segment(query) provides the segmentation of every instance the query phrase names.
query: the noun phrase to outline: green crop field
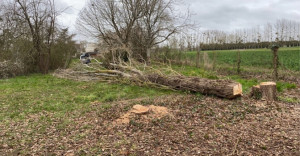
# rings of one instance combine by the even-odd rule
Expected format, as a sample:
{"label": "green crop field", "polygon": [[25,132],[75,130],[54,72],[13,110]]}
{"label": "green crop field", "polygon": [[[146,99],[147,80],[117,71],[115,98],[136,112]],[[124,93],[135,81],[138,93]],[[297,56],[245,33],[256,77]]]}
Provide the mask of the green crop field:
{"label": "green crop field", "polygon": [[[256,67],[271,68],[272,66],[272,55],[273,55],[270,49],[247,49],[245,50],[240,50],[241,60],[241,66],[246,67]],[[287,69],[296,71],[300,71],[300,47],[293,47],[291,48],[280,48],[279,51],[279,58],[281,66],[279,66],[283,69]],[[215,51],[216,58],[216,64],[220,65],[224,64],[231,65],[235,65],[237,61],[237,51],[239,50],[218,50],[220,51]],[[186,55],[190,60],[195,60],[196,58],[196,52],[187,52]],[[208,52],[207,53],[211,61],[213,60],[214,51],[205,51],[204,52]],[[201,56],[202,54],[203,56],[203,51],[202,52]]]}

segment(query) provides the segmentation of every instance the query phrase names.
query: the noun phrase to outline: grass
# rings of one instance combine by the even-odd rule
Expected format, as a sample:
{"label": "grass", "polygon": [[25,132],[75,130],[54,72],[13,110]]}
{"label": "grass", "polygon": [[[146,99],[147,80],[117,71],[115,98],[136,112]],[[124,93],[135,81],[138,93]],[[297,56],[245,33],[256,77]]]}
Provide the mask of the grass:
{"label": "grass", "polygon": [[[141,87],[124,84],[114,84],[99,82],[78,82],[54,77],[50,75],[33,74],[0,81],[0,136],[0,153],[10,153],[22,155],[30,155],[34,153],[38,155],[63,155],[67,151],[72,151],[76,155],[107,155],[111,154],[118,155],[125,149],[129,151],[131,155],[143,155],[143,151],[163,147],[163,149],[178,149],[173,155],[182,151],[178,146],[187,149],[200,142],[203,148],[199,151],[209,151],[206,149],[222,149],[213,151],[212,155],[219,155],[231,151],[228,147],[236,143],[242,133],[245,140],[238,142],[237,150],[244,151],[246,146],[254,146],[248,151],[257,151],[263,149],[278,153],[281,149],[271,149],[265,147],[275,147],[278,143],[278,139],[282,144],[281,148],[290,147],[297,152],[299,148],[297,144],[298,136],[292,139],[285,137],[293,133],[292,128],[297,130],[297,120],[294,113],[288,113],[292,109],[281,106],[272,111],[274,106],[268,104],[266,108],[261,108],[251,105],[252,101],[227,100],[199,95],[195,96],[179,96],[172,91],[145,87]],[[111,128],[112,122],[122,114],[130,109],[135,104],[149,105],[153,104],[166,107],[170,110],[174,110],[171,116],[160,119],[151,119],[149,123],[144,124],[139,116],[131,119],[129,125]],[[219,79],[216,73],[189,66],[173,66],[174,70],[188,76],[196,76],[214,79]],[[247,80],[243,79],[238,76],[228,76],[227,78],[241,82],[248,89],[260,81],[255,79]],[[145,97],[152,97],[173,94],[173,96],[154,99],[144,99],[140,101],[118,102],[114,101]],[[293,88],[296,85],[278,82],[278,90]],[[270,138],[274,141],[262,146],[257,150],[257,144],[251,141],[262,142]],[[293,103],[299,99],[280,97],[280,100]],[[189,155],[198,155],[198,151],[187,151]],[[281,125],[274,133],[274,129],[268,130],[268,127],[273,127]],[[147,141],[142,144],[138,142],[141,138]],[[160,65],[155,68],[165,68]],[[217,142],[225,145],[221,147]],[[280,116],[285,116],[284,121]],[[168,150],[166,155],[171,155]],[[278,116],[278,110],[282,111]],[[289,151],[293,155],[298,155],[293,153]],[[210,153],[202,153],[206,155]]]}
{"label": "grass", "polygon": [[[241,52],[241,66],[244,67],[250,67],[271,68],[272,66],[272,57],[273,55],[270,49],[247,49],[245,50],[240,50]],[[291,47],[289,48],[280,48],[279,51],[279,60],[281,64],[281,68],[283,69],[287,69],[295,71],[300,71],[300,47]],[[217,50],[219,51],[215,51],[216,57],[216,64],[220,65],[224,64],[225,65],[229,65],[234,66],[237,62],[237,50]],[[194,62],[197,57],[196,58],[197,53],[193,51],[191,52],[186,52],[182,58],[186,57],[190,60]],[[203,51],[207,53],[212,63],[214,52],[212,51]],[[174,58],[177,56],[167,56],[170,57]],[[203,56],[203,52],[201,52],[202,54]]]}
{"label": "grass", "polygon": [[[29,115],[33,115],[44,111],[53,113],[59,116],[72,111],[82,111],[80,112],[88,111],[90,105],[95,102],[104,103],[120,100],[132,99],[140,97],[152,97],[172,93],[171,91],[142,87],[134,86],[123,84],[110,84],[98,82],[76,82],[74,81],[56,78],[50,75],[43,75],[35,74],[28,76],[23,76],[5,80],[0,80],[0,121],[14,119],[22,119]],[[111,107],[107,104],[102,104],[104,109]]]}
{"label": "grass", "polygon": [[[195,67],[193,66],[182,66],[174,65],[173,64],[172,69],[186,76],[196,76],[211,79],[219,79],[219,78],[215,72],[209,71],[205,71],[204,69]],[[265,81],[264,80],[252,79],[244,79],[237,75],[233,75],[225,77],[226,79],[230,79],[235,81],[241,83],[243,87],[243,92],[245,93],[249,93],[251,89],[252,86],[257,85],[261,82]],[[280,92],[282,92],[287,89],[295,89],[297,86],[294,84],[293,84],[286,82],[278,81],[277,84],[277,90]]]}
{"label": "grass", "polygon": [[[64,79],[60,79],[49,75],[34,74],[29,76],[22,76],[10,79],[0,80],[0,121],[15,119],[24,119],[29,116],[43,112],[49,112],[59,117],[70,112],[79,112],[81,115],[86,112],[90,111],[90,104],[97,103],[101,104],[101,108],[104,110],[111,108],[110,102],[137,98],[142,97],[152,97],[174,93],[172,91],[148,87],[144,86],[142,87],[125,84],[110,84],[102,82],[78,82]],[[173,65],[172,69],[186,76],[196,76],[211,79],[220,79],[215,72],[211,72],[192,66],[181,66]],[[250,92],[252,86],[257,85],[264,80],[250,79],[244,79],[239,76],[234,75],[225,77],[225,79],[230,79],[238,82],[243,85],[244,94]],[[277,82],[277,89],[280,93],[287,89],[292,89],[297,88],[295,84],[284,82]],[[161,64],[160,66],[155,66],[155,68],[162,68]]]}
{"label": "grass", "polygon": [[[172,91],[153,88],[142,86],[144,87],[135,86],[124,84],[111,84],[100,82],[78,82],[54,77],[50,75],[45,75],[36,74],[28,76],[22,76],[10,79],[0,80],[0,121],[14,119],[23,119],[30,115],[37,114],[43,112],[48,112],[52,113],[56,116],[62,116],[66,113],[77,111],[82,114],[90,110],[89,106],[94,103],[101,103],[103,110],[108,109],[111,107],[109,103],[114,101],[132,99],[142,97],[152,97],[174,93]],[[212,79],[219,79],[215,72],[210,72],[191,66],[172,66],[173,70],[187,76],[195,76]],[[249,92],[252,86],[260,83],[260,81],[255,79],[243,79],[238,76],[228,76],[227,79],[232,79],[242,84],[244,92],[245,93]],[[277,89],[281,92],[286,89],[296,88],[296,85],[284,82],[278,82]]]}

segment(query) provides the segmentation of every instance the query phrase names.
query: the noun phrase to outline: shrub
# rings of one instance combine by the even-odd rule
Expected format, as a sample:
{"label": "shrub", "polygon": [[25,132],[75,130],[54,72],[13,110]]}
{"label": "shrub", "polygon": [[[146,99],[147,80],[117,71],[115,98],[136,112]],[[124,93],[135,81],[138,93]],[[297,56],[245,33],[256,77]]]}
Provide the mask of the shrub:
{"label": "shrub", "polygon": [[2,61],[4,62],[0,62],[0,79],[13,77],[16,76],[23,74],[24,74],[25,70],[24,68],[24,64],[22,62],[14,61],[16,62],[8,61]]}

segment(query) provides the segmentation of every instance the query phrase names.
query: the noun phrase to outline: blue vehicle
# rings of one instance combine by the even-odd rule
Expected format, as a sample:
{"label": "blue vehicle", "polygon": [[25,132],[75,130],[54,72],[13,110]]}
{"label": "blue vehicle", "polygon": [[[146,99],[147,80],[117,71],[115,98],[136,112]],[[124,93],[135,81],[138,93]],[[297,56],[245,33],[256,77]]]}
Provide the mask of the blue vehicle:
{"label": "blue vehicle", "polygon": [[87,64],[91,63],[90,56],[90,54],[88,53],[82,53],[84,54],[80,55],[80,59],[83,64]]}

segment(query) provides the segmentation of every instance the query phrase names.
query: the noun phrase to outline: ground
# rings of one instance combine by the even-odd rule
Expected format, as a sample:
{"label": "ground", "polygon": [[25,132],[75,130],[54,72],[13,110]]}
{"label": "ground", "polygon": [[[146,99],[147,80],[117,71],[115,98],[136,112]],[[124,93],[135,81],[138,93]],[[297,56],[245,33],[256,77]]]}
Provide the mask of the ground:
{"label": "ground", "polygon": [[[247,77],[232,75],[225,73],[220,74],[189,66],[178,66],[174,65],[172,70],[187,76],[195,76],[216,79],[231,79],[242,83],[245,91],[243,97],[233,100],[229,100],[216,97],[186,92],[181,92],[150,86],[136,86],[124,81],[113,82],[107,81],[103,82],[86,76],[80,78],[86,82],[70,80],[49,75],[41,75],[37,74],[8,79],[0,81],[0,155],[131,155],[294,155],[300,155],[300,93],[299,84],[282,80],[278,82],[279,100],[275,102],[269,102],[253,99],[247,96],[252,85],[256,85],[265,79],[259,79],[254,76]],[[137,107],[149,106],[153,109],[129,115]],[[153,115],[154,107],[162,109],[164,114]],[[160,69],[166,72],[170,72],[167,66],[158,65]],[[125,117],[127,122],[118,122]]]}
{"label": "ground", "polygon": [[[92,82],[91,83],[79,82],[56,78],[49,75],[34,75],[26,77],[20,77],[7,80],[1,80],[1,95],[0,152],[6,155],[13,154],[62,155],[92,155],[96,154],[105,155],[223,155],[300,155],[300,123],[300,111],[299,104],[282,101],[268,104],[264,101],[257,101],[247,98],[232,100],[221,99],[213,96],[193,95],[164,90],[140,87]],[[166,107],[170,114],[159,119],[151,119],[146,122],[138,115],[131,118],[129,124],[115,125],[113,123],[137,104],[144,105],[152,105]],[[299,90],[289,90],[295,92],[299,95]],[[119,94],[113,93],[115,89]]]}

